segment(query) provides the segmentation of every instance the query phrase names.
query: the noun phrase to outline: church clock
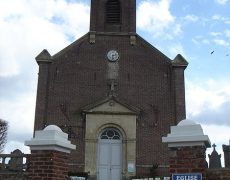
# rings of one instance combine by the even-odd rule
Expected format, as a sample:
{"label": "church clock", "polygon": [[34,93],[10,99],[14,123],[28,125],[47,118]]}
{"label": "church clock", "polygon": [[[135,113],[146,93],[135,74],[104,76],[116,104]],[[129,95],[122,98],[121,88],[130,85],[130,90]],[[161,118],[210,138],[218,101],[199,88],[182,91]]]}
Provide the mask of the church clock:
{"label": "church clock", "polygon": [[107,54],[107,56],[108,60],[114,62],[118,60],[119,59],[119,55],[117,51],[115,50],[110,50]]}

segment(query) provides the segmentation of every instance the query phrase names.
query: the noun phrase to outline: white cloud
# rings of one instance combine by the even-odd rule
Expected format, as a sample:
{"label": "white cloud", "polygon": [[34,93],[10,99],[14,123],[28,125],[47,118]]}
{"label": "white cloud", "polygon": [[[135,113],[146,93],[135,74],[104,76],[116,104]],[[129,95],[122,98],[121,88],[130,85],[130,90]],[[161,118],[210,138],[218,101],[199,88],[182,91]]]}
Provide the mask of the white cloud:
{"label": "white cloud", "polygon": [[207,39],[202,39],[201,43],[202,42],[204,44],[210,44],[210,41]]}
{"label": "white cloud", "polygon": [[11,99],[5,99],[1,98],[0,105],[0,110],[1,118],[9,122],[9,127],[10,133],[14,131],[15,130],[19,132],[33,131],[34,116],[35,102],[36,96],[35,92],[31,91],[33,92],[27,92],[24,94],[22,94],[15,99],[13,99],[13,104]]}
{"label": "white cloud", "polygon": [[[30,152],[29,147],[25,146],[24,147],[24,142],[14,141],[11,141],[7,142],[7,143],[4,149],[4,153],[9,154],[15,150],[18,149],[25,154],[29,154]],[[30,140],[30,138],[26,139],[29,140]]]}
{"label": "white cloud", "polygon": [[224,32],[226,37],[230,38],[230,30],[225,30]]}
{"label": "white cloud", "polygon": [[205,123],[218,124],[224,124],[228,125],[229,123],[228,114],[230,110],[230,81],[228,80],[216,80],[210,79],[205,82],[201,83],[199,83],[190,81],[186,82],[186,92],[187,116],[192,119],[196,119],[201,122]]}
{"label": "white cloud", "polygon": [[226,30],[222,32],[214,32],[214,31],[209,33],[213,38],[213,42],[217,45],[225,47],[229,47],[230,45],[230,43],[226,40],[226,36],[228,38],[230,38],[230,30]]}
{"label": "white cloud", "polygon": [[[219,125],[218,126],[216,125],[212,125],[202,124],[202,129],[203,127],[204,134],[208,134],[209,137],[212,143],[214,143],[218,142],[222,145],[223,144],[227,144],[227,145],[229,144],[230,136],[230,130],[229,132],[230,127],[223,126]],[[218,137],[217,135],[218,133]]]}
{"label": "white cloud", "polygon": [[177,34],[181,33],[181,29],[180,25],[175,22],[175,17],[171,14],[170,10],[170,6],[171,0],[163,0],[156,2],[148,0],[143,0],[140,4],[137,9],[137,27],[141,29],[142,30],[150,32],[155,36],[163,36],[168,37],[166,36],[165,35],[168,30],[168,34],[175,35],[179,35]]}
{"label": "white cloud", "polygon": [[77,2],[68,2],[64,0],[46,0],[42,1],[38,0],[10,0],[8,1],[2,1],[0,8],[0,61],[0,113],[1,117],[9,122],[9,131],[8,142],[6,146],[6,151],[9,152],[13,150],[12,148],[24,149],[23,142],[31,138],[33,129],[36,92],[37,65],[34,59],[45,47],[51,54],[51,55],[62,49],[80,36],[88,31],[89,19],[89,5]]}
{"label": "white cloud", "polygon": [[225,17],[221,15],[217,14],[216,14],[212,16],[212,20],[217,21],[219,22],[217,23],[222,22],[224,22],[226,24],[230,24],[230,20],[229,17]]}
{"label": "white cloud", "polygon": [[[186,92],[187,118],[193,120],[198,123],[201,123],[203,129],[205,134],[209,136],[211,143],[217,145],[216,149],[221,156],[222,165],[224,165],[224,161],[222,147],[223,143],[228,145],[230,138],[229,111],[230,112],[230,80],[215,80],[211,79],[203,83],[188,81],[186,83]],[[208,155],[212,153],[213,149],[209,148],[206,153],[207,153],[207,161],[209,160]]]}
{"label": "white cloud", "polygon": [[181,26],[180,24],[175,24],[172,29],[172,31],[174,35],[178,35],[182,33]]}
{"label": "white cloud", "polygon": [[223,39],[214,39],[213,41],[218,45],[222,46],[227,47],[230,45],[230,43]]}
{"label": "white cloud", "polygon": [[210,32],[210,35],[215,37],[220,36],[223,34],[220,32]]}
{"label": "white cloud", "polygon": [[219,21],[220,20],[225,21],[226,19],[226,18],[218,14],[216,14],[212,16],[212,20],[216,20]]}
{"label": "white cloud", "polygon": [[0,110],[1,118],[7,121],[9,125],[7,143],[5,149],[5,153],[9,153],[15,149],[19,149],[23,151],[24,152],[28,153],[28,148],[23,147],[23,142],[32,138],[33,132],[34,120],[35,102],[36,96],[35,91],[30,91],[32,92],[27,92],[23,94],[22,94],[15,99],[3,99],[5,98],[0,99]]}
{"label": "white cloud", "polygon": [[12,52],[8,52],[11,50],[9,49],[2,50],[4,49],[1,46],[1,42],[0,44],[0,77],[6,77],[13,76],[19,74],[19,65],[15,62],[14,58],[14,54]]}
{"label": "white cloud", "polygon": [[[0,56],[0,77],[14,76],[20,74],[21,70],[25,64],[31,63],[36,55],[44,48],[47,48],[51,53],[55,53],[71,42],[74,39],[87,32],[89,21],[89,6],[81,3],[68,3],[63,0],[52,0],[46,1],[33,0],[35,1],[23,0],[19,1],[15,0],[3,1],[0,7],[0,22],[1,26],[0,31],[0,47],[1,51]],[[78,17],[80,13],[81,18]]]}
{"label": "white cloud", "polygon": [[[230,128],[229,126],[213,125],[201,124],[204,132],[204,134],[208,135],[212,145],[213,144],[215,143],[217,145],[216,149],[219,155],[220,153],[221,155],[222,168],[223,166],[224,168],[224,156],[223,152],[222,147],[223,144],[227,145],[229,144],[230,136]],[[208,148],[206,152],[207,157],[207,161],[208,159],[209,161],[208,154],[211,154],[213,150],[213,148]]]}
{"label": "white cloud", "polygon": [[210,41],[204,37],[202,36],[194,36],[196,37],[192,38],[192,42],[197,45],[203,45],[201,44],[209,45],[210,43]]}
{"label": "white cloud", "polygon": [[224,5],[228,2],[230,1],[228,0],[216,0],[216,2],[222,5]]}
{"label": "white cloud", "polygon": [[193,22],[197,22],[199,19],[199,17],[195,15],[191,14],[187,14],[189,15],[186,15],[184,19],[187,21]]}
{"label": "white cloud", "polygon": [[185,51],[182,45],[178,43],[178,44],[171,45],[169,49],[170,58],[171,56],[173,60],[175,58],[177,54],[181,54],[186,60],[187,57]]}

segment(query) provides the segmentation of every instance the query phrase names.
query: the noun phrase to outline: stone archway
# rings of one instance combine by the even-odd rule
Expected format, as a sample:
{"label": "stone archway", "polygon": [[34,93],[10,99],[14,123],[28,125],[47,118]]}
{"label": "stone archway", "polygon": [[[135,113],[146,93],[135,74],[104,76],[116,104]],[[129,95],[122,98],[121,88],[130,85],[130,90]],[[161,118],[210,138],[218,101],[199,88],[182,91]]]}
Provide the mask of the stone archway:
{"label": "stone archway", "polygon": [[[101,103],[85,108],[84,112],[86,116],[85,147],[85,172],[89,172],[90,179],[96,180],[94,179],[103,180],[110,180],[107,176],[111,177],[110,176],[111,172],[103,173],[101,170],[116,172],[110,169],[112,165],[113,167],[113,163],[120,163],[119,168],[117,168],[117,173],[119,170],[120,177],[111,180],[118,180],[123,178],[127,178],[136,174],[135,168],[136,160],[136,121],[138,113],[135,108],[124,105],[114,99],[107,99]],[[100,153],[110,153],[111,150],[115,150],[118,155],[114,157],[121,157],[121,161],[116,162],[105,157],[105,159],[101,159],[103,162],[106,161],[107,165],[103,166],[100,160]],[[104,139],[100,136],[104,133],[110,129],[116,130],[120,136],[121,139]],[[104,179],[100,178],[99,174],[106,174]],[[116,135],[115,138],[119,138]],[[101,148],[103,152],[100,151]]]}

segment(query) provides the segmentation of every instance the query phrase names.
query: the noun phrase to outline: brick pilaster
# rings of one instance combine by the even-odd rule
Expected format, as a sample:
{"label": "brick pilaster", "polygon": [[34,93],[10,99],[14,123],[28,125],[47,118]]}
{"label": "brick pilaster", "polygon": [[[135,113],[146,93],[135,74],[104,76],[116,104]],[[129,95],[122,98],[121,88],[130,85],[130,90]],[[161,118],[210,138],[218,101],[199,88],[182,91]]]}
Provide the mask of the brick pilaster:
{"label": "brick pilaster", "polygon": [[203,180],[207,179],[206,178],[206,176],[205,171],[207,167],[206,156],[206,147],[202,146],[193,146],[188,147],[184,147],[170,148],[170,155],[169,160],[170,168],[170,172],[171,176],[173,173],[202,173],[202,176]]}
{"label": "brick pilaster", "polygon": [[188,64],[188,63],[184,58],[182,55],[178,54],[172,62],[174,80],[174,84],[175,90],[174,88],[175,94],[175,102],[176,118],[177,122],[174,123],[177,123],[186,118],[185,100],[185,92],[184,75],[184,71],[186,68]]}
{"label": "brick pilaster", "polygon": [[43,130],[35,132],[35,137],[29,141],[25,141],[25,145],[29,146],[31,150],[31,154],[28,160],[28,179],[33,180],[64,180],[68,179],[68,162],[70,151],[76,148],[76,146],[71,144],[71,143],[68,139],[68,134],[64,133],[60,128],[54,125],[49,125]]}
{"label": "brick pilaster", "polygon": [[33,150],[32,149],[30,157],[29,155],[28,172],[28,178],[31,180],[64,180],[68,179],[68,163],[69,154],[63,152],[48,150]]}
{"label": "brick pilaster", "polygon": [[202,174],[202,180],[206,180],[206,170],[207,166],[206,157],[206,147],[210,147],[211,143],[208,136],[203,134],[203,130],[200,124],[196,124],[194,121],[188,120],[183,120],[176,126],[171,126],[171,131],[166,137],[162,137],[163,142],[168,144],[169,150],[169,161],[170,171],[171,177],[173,173],[178,174],[182,174],[189,175],[192,173],[197,173]]}

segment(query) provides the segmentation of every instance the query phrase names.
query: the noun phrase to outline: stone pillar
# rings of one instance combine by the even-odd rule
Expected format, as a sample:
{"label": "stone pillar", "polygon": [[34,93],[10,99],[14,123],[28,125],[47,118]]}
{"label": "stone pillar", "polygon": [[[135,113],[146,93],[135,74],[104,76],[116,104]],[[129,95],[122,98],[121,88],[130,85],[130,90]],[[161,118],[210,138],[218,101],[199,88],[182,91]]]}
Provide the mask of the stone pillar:
{"label": "stone pillar", "polygon": [[230,168],[230,145],[223,145],[224,157],[225,164],[225,168]]}
{"label": "stone pillar", "polygon": [[29,146],[31,150],[31,154],[28,159],[28,175],[30,180],[64,180],[68,179],[68,166],[69,154],[72,149],[75,149],[75,145],[72,145],[68,139],[68,134],[64,133],[59,127],[53,125],[49,125],[44,130],[35,132],[35,137],[29,141],[25,141],[25,145]]}
{"label": "stone pillar", "polygon": [[171,126],[171,133],[166,136],[168,137],[163,137],[162,140],[163,142],[168,144],[169,150],[169,159],[170,171],[171,175],[174,174],[184,174],[201,173],[204,180],[206,179],[205,171],[207,167],[206,156],[206,148],[211,145],[208,135],[204,135],[201,125],[197,124],[190,120],[183,120],[176,126]]}

